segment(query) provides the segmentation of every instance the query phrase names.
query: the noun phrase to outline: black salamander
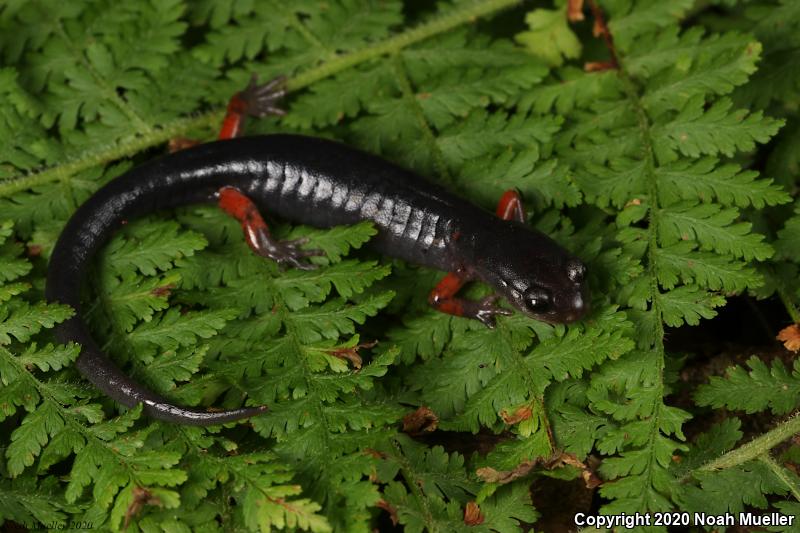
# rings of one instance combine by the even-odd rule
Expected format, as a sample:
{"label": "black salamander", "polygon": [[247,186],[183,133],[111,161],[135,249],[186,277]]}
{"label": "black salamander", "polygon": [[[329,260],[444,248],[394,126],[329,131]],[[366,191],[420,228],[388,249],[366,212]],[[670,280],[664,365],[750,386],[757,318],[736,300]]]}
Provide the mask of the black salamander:
{"label": "black salamander", "polygon": [[[273,238],[258,211],[268,212],[294,222],[324,228],[371,220],[379,231],[369,245],[378,252],[416,264],[450,272],[429,296],[432,305],[443,312],[475,318],[493,328],[496,316],[511,312],[494,304],[498,296],[505,297],[516,309],[534,318],[552,323],[567,323],[581,318],[587,311],[586,269],[581,261],[545,235],[524,224],[524,213],[519,196],[511,190],[502,197],[495,216],[410,172],[380,158],[336,142],[304,136],[280,134],[237,138],[244,117],[277,111],[273,104],[283,93],[274,81],[264,86],[251,85],[231,100],[220,140],[178,151],[134,168],[101,188],[74,213],[59,237],[50,259],[46,290],[46,299],[74,307],[77,315],[56,327],[58,341],[81,343],[82,350],[76,364],[81,374],[116,401],[130,407],[142,402],[146,415],[163,420],[194,425],[218,424],[252,416],[265,410],[264,406],[221,411],[207,411],[176,406],[127,377],[96,344],[80,314],[80,285],[91,259],[124,221],[161,209],[191,204],[215,202],[241,222],[249,245],[258,254],[296,268],[314,268],[307,258],[320,252],[301,248],[305,241],[279,241]],[[492,286],[497,294],[478,301],[460,299],[455,294],[468,280],[480,280]]]}

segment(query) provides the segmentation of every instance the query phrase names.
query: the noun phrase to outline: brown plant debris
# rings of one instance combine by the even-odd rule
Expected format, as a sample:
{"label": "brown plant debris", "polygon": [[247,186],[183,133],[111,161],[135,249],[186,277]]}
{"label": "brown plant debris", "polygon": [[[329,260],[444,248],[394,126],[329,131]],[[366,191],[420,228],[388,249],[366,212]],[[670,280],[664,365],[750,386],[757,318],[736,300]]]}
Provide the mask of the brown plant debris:
{"label": "brown plant debris", "polygon": [[338,358],[350,361],[355,369],[361,369],[363,362],[359,354],[359,350],[363,348],[369,349],[377,345],[377,341],[362,343],[352,347],[344,347],[327,351],[331,355]]}
{"label": "brown plant debris", "polygon": [[482,524],[484,522],[485,518],[476,502],[472,501],[469,501],[466,506],[464,513],[464,523],[469,526],[474,526]]}
{"label": "brown plant debris", "polygon": [[155,505],[160,506],[162,505],[161,500],[146,489],[142,487],[136,486],[133,490],[133,497],[132,501],[128,507],[125,514],[123,529],[127,529],[132,519],[140,513],[145,505]]}
{"label": "brown plant debris", "polygon": [[412,436],[435,431],[438,426],[438,417],[431,409],[426,406],[421,406],[415,411],[404,416],[403,419],[403,431]]}
{"label": "brown plant debris", "polygon": [[528,405],[523,405],[525,406],[518,407],[513,413],[509,413],[506,409],[503,409],[500,414],[501,417],[506,424],[511,425],[516,424],[522,421],[530,419],[532,415],[532,408]]}
{"label": "brown plant debris", "polygon": [[539,464],[546,470],[553,470],[568,465],[577,468],[581,471],[581,475],[587,488],[592,489],[598,486],[602,483],[594,470],[578,459],[574,454],[565,452],[560,452],[547,459],[539,458],[522,462],[513,469],[506,471],[499,471],[489,467],[480,468],[475,472],[484,482],[505,484],[527,475]]}
{"label": "brown plant debris", "polygon": [[800,324],[792,324],[779,332],[776,338],[783,343],[786,349],[796,353],[796,352],[800,351]]}
{"label": "brown plant debris", "polygon": [[570,22],[576,22],[581,21],[585,19],[583,12],[583,0],[568,0],[567,5],[567,17]]}

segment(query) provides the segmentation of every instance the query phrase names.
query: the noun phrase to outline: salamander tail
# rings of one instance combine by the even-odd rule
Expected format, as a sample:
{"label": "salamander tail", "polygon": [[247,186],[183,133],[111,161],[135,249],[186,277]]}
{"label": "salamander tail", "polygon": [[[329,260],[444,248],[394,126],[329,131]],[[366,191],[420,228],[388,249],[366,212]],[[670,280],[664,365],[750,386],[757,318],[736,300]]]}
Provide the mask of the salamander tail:
{"label": "salamander tail", "polygon": [[251,174],[231,170],[209,173],[206,169],[224,167],[230,145],[222,143],[213,148],[203,147],[185,150],[164,158],[154,160],[134,169],[103,186],[77,209],[65,226],[50,255],[45,292],[47,301],[70,305],[77,315],[55,327],[56,338],[61,342],[75,342],[81,345],[81,353],[76,362],[79,372],[104,393],[125,406],[143,405],[145,414],[156,419],[191,425],[212,425],[246,418],[264,412],[264,407],[245,408],[225,411],[212,411],[179,407],[125,375],[95,341],[81,317],[81,282],[88,273],[90,263],[102,246],[124,222],[159,209],[213,201],[213,192],[226,184],[236,185],[239,181],[252,178]]}
{"label": "salamander tail", "polygon": [[247,418],[263,413],[267,410],[267,406],[250,407],[228,410],[210,411],[176,406],[163,397],[150,391],[124,374],[101,350],[89,334],[84,323],[76,316],[57,326],[56,333],[57,339],[62,342],[74,341],[80,343],[82,348],[81,353],[76,362],[79,371],[100,390],[121,404],[131,408],[141,403],[145,414],[151,418],[188,425],[205,426],[225,423]]}

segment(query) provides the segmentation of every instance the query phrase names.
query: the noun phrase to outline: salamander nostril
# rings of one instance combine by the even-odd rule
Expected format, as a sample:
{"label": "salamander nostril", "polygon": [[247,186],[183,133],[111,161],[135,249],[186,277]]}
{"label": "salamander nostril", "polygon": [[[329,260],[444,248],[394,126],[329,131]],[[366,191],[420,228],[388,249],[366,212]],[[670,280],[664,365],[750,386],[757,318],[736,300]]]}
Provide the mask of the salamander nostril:
{"label": "salamander nostril", "polygon": [[564,295],[561,301],[560,320],[566,323],[571,323],[582,319],[588,312],[590,308],[590,304],[586,297],[585,293],[581,291],[573,294]]}
{"label": "salamander nostril", "polygon": [[585,308],[585,304],[582,294],[577,294],[574,298],[572,302],[572,308],[578,315],[582,314]]}

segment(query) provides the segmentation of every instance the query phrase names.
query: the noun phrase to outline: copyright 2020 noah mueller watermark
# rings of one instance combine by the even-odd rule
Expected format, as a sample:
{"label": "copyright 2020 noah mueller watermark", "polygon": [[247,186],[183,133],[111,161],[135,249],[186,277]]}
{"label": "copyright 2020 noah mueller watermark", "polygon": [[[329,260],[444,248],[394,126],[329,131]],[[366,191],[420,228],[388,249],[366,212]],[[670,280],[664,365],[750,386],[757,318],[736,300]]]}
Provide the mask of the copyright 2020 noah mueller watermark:
{"label": "copyright 2020 noah mueller watermark", "polygon": [[764,513],[745,512],[735,513],[713,514],[697,512],[693,513],[683,512],[655,512],[651,513],[636,513],[630,514],[624,513],[613,515],[593,515],[582,513],[574,514],[574,524],[582,528],[593,528],[597,529],[614,528],[632,529],[636,527],[656,526],[660,527],[677,526],[722,526],[729,527],[733,526],[754,527],[793,526],[797,517],[793,515],[776,512]]}

